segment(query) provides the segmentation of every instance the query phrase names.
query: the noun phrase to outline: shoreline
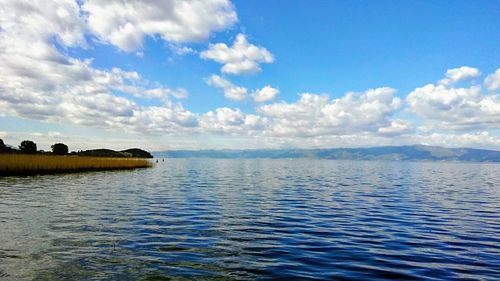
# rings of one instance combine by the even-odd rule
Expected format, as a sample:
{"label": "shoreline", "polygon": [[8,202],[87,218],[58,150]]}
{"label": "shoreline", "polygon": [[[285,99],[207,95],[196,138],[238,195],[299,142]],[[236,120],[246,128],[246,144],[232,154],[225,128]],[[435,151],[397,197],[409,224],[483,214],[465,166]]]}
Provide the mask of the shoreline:
{"label": "shoreline", "polygon": [[28,176],[45,175],[67,173],[72,173],[121,170],[127,170],[153,167],[152,161],[139,158],[120,158],[98,157],[76,156],[35,155],[19,154],[2,154],[0,157],[0,177],[13,176]]}

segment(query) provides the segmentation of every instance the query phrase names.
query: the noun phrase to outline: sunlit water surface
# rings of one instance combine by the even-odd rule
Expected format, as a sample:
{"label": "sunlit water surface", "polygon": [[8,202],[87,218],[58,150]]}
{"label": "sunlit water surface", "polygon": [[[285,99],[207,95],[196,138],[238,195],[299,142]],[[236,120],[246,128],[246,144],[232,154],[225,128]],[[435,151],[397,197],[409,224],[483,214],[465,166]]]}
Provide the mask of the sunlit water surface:
{"label": "sunlit water surface", "polygon": [[281,280],[365,280],[390,279],[413,280],[491,280],[500,279],[500,164],[492,164],[337,161],[321,160],[247,160],[167,159],[151,169],[28,177],[0,178],[0,279],[11,280]]}

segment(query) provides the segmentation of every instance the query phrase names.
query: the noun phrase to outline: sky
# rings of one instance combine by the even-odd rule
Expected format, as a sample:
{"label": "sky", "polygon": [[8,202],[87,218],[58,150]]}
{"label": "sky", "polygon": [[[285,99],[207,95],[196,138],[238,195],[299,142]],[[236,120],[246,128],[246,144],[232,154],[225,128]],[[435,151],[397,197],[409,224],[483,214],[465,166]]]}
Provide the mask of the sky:
{"label": "sky", "polygon": [[176,149],[233,149],[358,147],[413,144],[500,149],[500,1],[334,1],[276,0],[272,1],[182,0],[50,0],[44,1],[0,0],[0,138],[15,147],[24,139],[34,140],[40,149],[49,150],[52,143],[63,142],[72,150],[99,148],[121,149],[139,147],[154,151]]}

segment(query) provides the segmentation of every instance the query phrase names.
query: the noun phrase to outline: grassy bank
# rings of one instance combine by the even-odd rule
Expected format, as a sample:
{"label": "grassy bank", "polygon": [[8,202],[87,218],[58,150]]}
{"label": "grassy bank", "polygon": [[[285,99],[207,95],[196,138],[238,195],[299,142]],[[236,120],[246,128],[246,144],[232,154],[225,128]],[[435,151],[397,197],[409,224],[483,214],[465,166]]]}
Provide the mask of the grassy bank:
{"label": "grassy bank", "polygon": [[19,175],[26,175],[47,174],[90,171],[111,170],[143,168],[151,167],[153,163],[145,159],[129,158],[114,158],[92,157],[66,156],[38,155],[4,154],[0,154],[0,176]]}

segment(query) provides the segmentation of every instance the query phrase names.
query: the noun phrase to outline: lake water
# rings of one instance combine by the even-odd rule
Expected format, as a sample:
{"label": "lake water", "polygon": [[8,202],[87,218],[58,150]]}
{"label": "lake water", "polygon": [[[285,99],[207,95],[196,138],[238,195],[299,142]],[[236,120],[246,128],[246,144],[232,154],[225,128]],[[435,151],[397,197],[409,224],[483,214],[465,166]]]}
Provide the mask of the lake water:
{"label": "lake water", "polygon": [[500,164],[490,164],[297,160],[250,160],[166,159],[154,168],[129,171],[103,172],[0,179],[0,279],[11,280],[324,280],[383,280],[390,279],[413,280],[500,280]]}

